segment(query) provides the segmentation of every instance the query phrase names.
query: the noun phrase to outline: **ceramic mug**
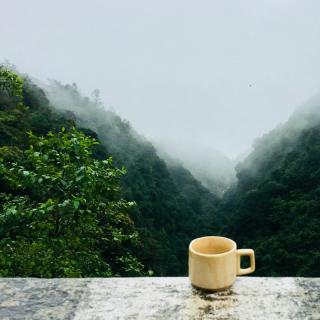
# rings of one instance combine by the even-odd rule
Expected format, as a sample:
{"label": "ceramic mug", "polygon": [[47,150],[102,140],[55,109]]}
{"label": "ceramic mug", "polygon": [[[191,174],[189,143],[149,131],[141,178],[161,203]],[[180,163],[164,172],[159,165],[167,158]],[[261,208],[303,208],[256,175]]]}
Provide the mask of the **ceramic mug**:
{"label": "ceramic mug", "polygon": [[[237,244],[232,240],[224,237],[212,236],[208,236],[195,239],[189,244],[189,277],[192,285],[198,288],[210,291],[220,290],[230,287],[235,280],[237,275],[245,275],[254,272],[255,268],[255,262],[254,251],[251,249],[241,249],[237,250]],[[250,267],[245,269],[241,268],[241,256],[250,256]]]}

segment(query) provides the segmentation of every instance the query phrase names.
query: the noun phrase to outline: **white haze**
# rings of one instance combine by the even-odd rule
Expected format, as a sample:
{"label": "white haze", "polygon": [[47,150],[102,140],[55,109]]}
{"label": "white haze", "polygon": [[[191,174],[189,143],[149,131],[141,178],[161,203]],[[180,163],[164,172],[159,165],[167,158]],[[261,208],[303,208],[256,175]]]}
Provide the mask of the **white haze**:
{"label": "white haze", "polygon": [[111,1],[93,0],[89,1],[61,0],[49,1],[31,0],[25,1],[11,0],[1,2],[0,37],[0,62],[7,58],[20,69],[42,80],[52,78],[67,83],[75,82],[88,93],[99,87],[105,104],[113,107],[120,115],[129,120],[136,129],[150,139],[158,141],[170,141],[192,146],[200,145],[206,150],[217,149],[234,158],[248,150],[254,139],[287,119],[296,107],[320,88],[320,2],[316,0],[298,1],[294,0],[190,1],[185,0],[173,1],[128,0]]}
{"label": "white haze", "polygon": [[165,141],[154,141],[154,144],[158,151],[159,156],[165,160],[169,166],[177,164],[181,164],[190,171],[197,180],[202,182],[203,185],[213,193],[218,196],[222,196],[229,187],[236,182],[236,175],[235,166],[236,162],[229,159],[222,153],[214,149],[197,144],[192,145],[174,142],[173,140],[169,141]]}

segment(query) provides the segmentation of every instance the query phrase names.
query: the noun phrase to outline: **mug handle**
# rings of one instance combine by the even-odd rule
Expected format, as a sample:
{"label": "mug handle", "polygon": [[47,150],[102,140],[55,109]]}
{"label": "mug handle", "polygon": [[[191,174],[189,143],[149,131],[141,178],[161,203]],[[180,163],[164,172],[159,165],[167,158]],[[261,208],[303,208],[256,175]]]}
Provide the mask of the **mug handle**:
{"label": "mug handle", "polygon": [[[255,271],[255,260],[254,251],[251,249],[240,249],[238,250],[237,251],[237,275],[244,275],[249,274]],[[244,256],[249,256],[250,258],[250,267],[246,268],[241,268],[241,257]]]}

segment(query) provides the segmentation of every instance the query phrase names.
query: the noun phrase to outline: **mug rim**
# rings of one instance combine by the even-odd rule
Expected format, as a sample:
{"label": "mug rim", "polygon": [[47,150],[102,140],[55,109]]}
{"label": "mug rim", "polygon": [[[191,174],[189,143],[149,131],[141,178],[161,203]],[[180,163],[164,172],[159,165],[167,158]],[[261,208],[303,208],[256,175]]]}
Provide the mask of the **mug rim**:
{"label": "mug rim", "polygon": [[[197,238],[196,238],[191,241],[189,245],[189,249],[193,254],[205,257],[220,257],[229,254],[237,249],[237,245],[235,241],[229,238],[220,236],[205,236]],[[212,254],[208,254],[199,252],[194,250],[192,247],[193,242],[194,242],[201,239],[205,239],[206,238],[216,238],[223,239],[227,240],[231,242],[233,246],[232,249],[222,253]]]}

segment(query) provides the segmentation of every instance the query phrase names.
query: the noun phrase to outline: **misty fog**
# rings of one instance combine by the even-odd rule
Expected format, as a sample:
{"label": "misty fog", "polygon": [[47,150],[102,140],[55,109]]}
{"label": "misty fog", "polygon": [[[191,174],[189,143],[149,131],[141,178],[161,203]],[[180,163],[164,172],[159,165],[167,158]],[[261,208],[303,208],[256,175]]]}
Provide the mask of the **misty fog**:
{"label": "misty fog", "polygon": [[3,13],[0,22],[1,45],[0,60],[8,59],[20,69],[44,81],[48,78],[57,79],[65,83],[77,83],[87,96],[96,88],[101,89],[101,99],[105,105],[113,107],[120,116],[129,120],[137,131],[154,141],[176,141],[180,144],[195,147],[200,144],[206,150],[218,150],[233,159],[249,151],[253,140],[277,125],[286,121],[295,108],[320,88],[319,36],[320,24],[318,17],[320,6],[318,1],[271,0],[265,1],[163,1],[156,3],[144,0],[132,1],[62,1],[46,2],[35,0],[24,2],[15,0],[2,3]]}
{"label": "misty fog", "polygon": [[236,161],[232,161],[222,153],[214,149],[198,144],[185,144],[172,140],[168,141],[153,141],[153,142],[157,149],[160,157],[166,160],[166,161],[170,167],[170,164],[179,163],[189,170],[195,178],[202,182],[203,185],[213,193],[220,196],[232,185],[236,182],[236,176],[235,167]]}
{"label": "misty fog", "polygon": [[[75,120],[80,126],[89,128],[98,133],[100,139],[111,144],[113,149],[119,149],[122,144],[128,145],[132,139],[140,144],[148,144],[147,140],[134,129],[126,119],[121,119],[114,111],[105,107],[101,101],[97,90],[89,97],[84,96],[75,83],[71,85],[65,85],[55,80],[51,80],[46,83],[34,79],[41,88],[43,88],[53,108],[57,109],[63,112],[67,112],[67,116]],[[213,193],[220,196],[236,181],[234,166],[235,162],[230,161],[226,156],[216,150],[203,147],[199,145],[183,145],[180,143],[175,143],[171,140],[166,142],[160,141],[151,141],[156,148],[159,156],[166,161],[169,166],[176,163],[181,164],[192,173],[194,177],[198,180]]]}

